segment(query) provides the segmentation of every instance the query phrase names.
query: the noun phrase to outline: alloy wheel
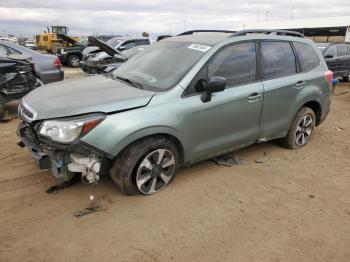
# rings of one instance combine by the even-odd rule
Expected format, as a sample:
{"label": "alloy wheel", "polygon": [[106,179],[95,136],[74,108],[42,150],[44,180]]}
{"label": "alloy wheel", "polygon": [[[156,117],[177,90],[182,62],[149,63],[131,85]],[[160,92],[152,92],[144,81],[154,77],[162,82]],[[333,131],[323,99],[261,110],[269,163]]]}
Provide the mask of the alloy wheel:
{"label": "alloy wheel", "polygon": [[295,141],[298,146],[302,146],[306,144],[308,142],[314,126],[313,125],[313,120],[311,116],[309,115],[305,115],[299,122],[296,130],[295,137]]}
{"label": "alloy wheel", "polygon": [[79,66],[79,59],[74,57],[74,58],[71,59],[71,62],[72,66],[77,67]]}
{"label": "alloy wheel", "polygon": [[164,149],[158,149],[151,152],[144,157],[140,163],[137,171],[136,178],[136,184],[141,193],[146,194],[152,194],[157,192],[164,188],[171,180],[174,175],[175,171],[176,163],[173,153],[168,150]]}

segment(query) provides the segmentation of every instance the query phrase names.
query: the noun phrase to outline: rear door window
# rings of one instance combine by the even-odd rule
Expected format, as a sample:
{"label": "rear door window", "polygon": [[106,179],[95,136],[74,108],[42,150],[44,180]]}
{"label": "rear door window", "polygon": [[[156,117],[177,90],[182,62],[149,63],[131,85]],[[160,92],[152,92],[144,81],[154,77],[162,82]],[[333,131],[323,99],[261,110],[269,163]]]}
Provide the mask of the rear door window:
{"label": "rear door window", "polygon": [[315,68],[320,64],[320,62],[319,58],[314,49],[311,45],[303,43],[297,42],[293,42],[293,44],[296,50],[301,66],[302,72],[306,72],[310,71]]}
{"label": "rear door window", "polygon": [[294,54],[291,46],[289,42],[269,41],[261,42],[262,53],[263,67],[264,78],[267,79],[280,77],[288,75],[296,74],[296,62]]}

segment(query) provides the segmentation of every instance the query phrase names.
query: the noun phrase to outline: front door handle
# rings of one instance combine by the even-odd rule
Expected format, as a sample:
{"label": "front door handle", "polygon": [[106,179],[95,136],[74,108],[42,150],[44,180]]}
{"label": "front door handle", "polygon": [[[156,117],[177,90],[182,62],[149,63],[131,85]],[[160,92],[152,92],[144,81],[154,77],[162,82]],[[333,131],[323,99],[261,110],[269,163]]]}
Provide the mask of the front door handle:
{"label": "front door handle", "polygon": [[252,93],[248,98],[248,101],[251,102],[255,102],[259,101],[259,99],[262,95],[262,93],[260,93],[254,92],[256,93]]}

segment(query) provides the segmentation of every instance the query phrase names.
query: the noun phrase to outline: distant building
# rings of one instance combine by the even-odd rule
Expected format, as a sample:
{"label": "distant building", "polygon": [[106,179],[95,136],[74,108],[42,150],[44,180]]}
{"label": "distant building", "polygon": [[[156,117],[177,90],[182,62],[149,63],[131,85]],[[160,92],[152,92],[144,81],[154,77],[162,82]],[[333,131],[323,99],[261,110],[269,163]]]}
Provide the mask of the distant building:
{"label": "distant building", "polygon": [[297,31],[301,33],[310,38],[316,42],[328,42],[343,41],[350,42],[350,16],[339,16],[337,17],[326,17],[320,18],[300,19],[296,19],[276,21],[261,21],[253,23],[247,23],[234,30],[251,29],[283,29]]}

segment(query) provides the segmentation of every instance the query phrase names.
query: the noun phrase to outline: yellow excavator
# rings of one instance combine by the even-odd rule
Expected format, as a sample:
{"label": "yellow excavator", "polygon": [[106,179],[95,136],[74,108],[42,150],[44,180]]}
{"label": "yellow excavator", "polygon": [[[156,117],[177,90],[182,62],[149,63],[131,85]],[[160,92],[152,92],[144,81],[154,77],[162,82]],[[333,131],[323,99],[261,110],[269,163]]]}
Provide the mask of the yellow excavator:
{"label": "yellow excavator", "polygon": [[[49,26],[51,27],[47,27],[47,31],[45,31],[39,35],[36,36],[36,44],[39,50],[45,50],[49,53],[55,53],[57,48],[66,47],[67,47],[73,44],[69,42],[64,39],[64,36],[68,36],[68,32],[69,30],[67,26]],[[71,38],[78,42],[79,41],[79,37],[69,37]]]}

